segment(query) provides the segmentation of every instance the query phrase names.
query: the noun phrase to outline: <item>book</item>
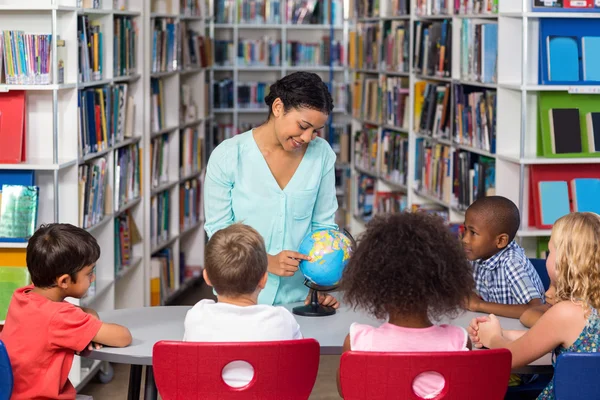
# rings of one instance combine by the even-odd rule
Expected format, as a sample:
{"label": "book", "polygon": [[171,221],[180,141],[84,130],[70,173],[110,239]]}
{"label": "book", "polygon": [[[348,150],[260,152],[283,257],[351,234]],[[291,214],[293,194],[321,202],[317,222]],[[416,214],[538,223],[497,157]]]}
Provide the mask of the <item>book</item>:
{"label": "book", "polygon": [[36,229],[39,194],[39,188],[35,186],[9,185],[2,185],[2,195],[0,207],[0,238],[21,239],[26,239],[32,236]]}
{"label": "book", "polygon": [[26,121],[27,112],[25,91],[10,91],[0,94],[0,163],[7,164],[12,164],[26,161]]}
{"label": "book", "polygon": [[585,36],[581,38],[582,52],[582,65],[583,81],[600,81],[600,59],[600,36]]}
{"label": "book", "polygon": [[600,198],[600,179],[594,178],[577,178],[570,181],[573,201],[573,212],[592,212],[600,215],[600,201],[597,200]]}
{"label": "book", "polygon": [[576,37],[568,36],[569,37],[557,36],[547,36],[548,68],[548,77],[549,81],[566,82],[579,80],[579,51]]}
{"label": "book", "polygon": [[539,184],[540,208],[540,213],[541,223],[544,225],[551,225],[555,223],[558,218],[570,213],[570,207],[567,181],[540,181]]}
{"label": "book", "polygon": [[587,131],[589,152],[600,152],[600,112],[590,112],[586,114]]}
{"label": "book", "polygon": [[553,154],[576,153],[582,153],[581,131],[580,124],[579,109],[575,108],[565,108],[563,109],[550,109],[549,113],[552,149]]}

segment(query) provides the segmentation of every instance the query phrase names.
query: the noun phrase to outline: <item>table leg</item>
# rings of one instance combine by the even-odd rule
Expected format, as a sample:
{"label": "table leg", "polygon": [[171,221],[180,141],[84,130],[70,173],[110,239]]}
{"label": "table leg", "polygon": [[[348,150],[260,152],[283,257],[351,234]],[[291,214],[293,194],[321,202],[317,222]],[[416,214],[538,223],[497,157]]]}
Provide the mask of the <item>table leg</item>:
{"label": "table leg", "polygon": [[154,379],[152,366],[146,366],[145,392],[144,399],[147,400],[157,400],[157,390]]}
{"label": "table leg", "polygon": [[128,400],[139,400],[140,396],[141,389],[142,367],[141,365],[130,365],[130,372],[128,394]]}

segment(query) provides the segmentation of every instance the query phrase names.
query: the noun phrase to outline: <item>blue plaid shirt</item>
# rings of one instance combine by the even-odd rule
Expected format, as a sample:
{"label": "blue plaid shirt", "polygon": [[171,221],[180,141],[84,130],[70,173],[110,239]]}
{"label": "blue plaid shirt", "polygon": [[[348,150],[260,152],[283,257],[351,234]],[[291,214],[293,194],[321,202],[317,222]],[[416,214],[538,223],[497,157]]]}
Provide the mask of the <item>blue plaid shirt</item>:
{"label": "blue plaid shirt", "polygon": [[476,289],[483,300],[487,302],[506,304],[527,304],[532,300],[538,298],[544,301],[544,288],[539,276],[523,250],[516,242],[512,241],[508,246],[487,260],[477,260],[472,262]]}

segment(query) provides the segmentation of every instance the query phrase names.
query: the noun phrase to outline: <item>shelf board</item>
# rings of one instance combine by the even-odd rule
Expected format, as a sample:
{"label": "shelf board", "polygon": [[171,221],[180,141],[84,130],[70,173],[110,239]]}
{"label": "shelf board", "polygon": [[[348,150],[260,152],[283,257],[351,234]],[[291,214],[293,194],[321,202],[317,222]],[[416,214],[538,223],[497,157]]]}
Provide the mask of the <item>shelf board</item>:
{"label": "shelf board", "polygon": [[380,72],[380,71],[376,69],[360,68],[359,69],[355,69],[351,71],[358,73],[373,74],[379,74]]}
{"label": "shelf board", "polygon": [[91,14],[100,15],[108,15],[113,14],[113,10],[111,9],[105,9],[85,8],[80,8],[78,9],[77,10],[77,14],[80,15],[93,15]]}
{"label": "shelf board", "polygon": [[92,153],[87,154],[84,156],[78,159],[78,164],[82,164],[88,161],[104,156],[117,149],[139,142],[142,138],[138,136],[138,137],[129,138],[103,150]]}
{"label": "shelf board", "polygon": [[345,70],[345,68],[336,66],[335,67],[331,67],[325,65],[321,66],[289,66],[283,67],[288,70],[299,71],[304,71],[323,72],[327,72],[331,70],[337,72],[341,72]]}
{"label": "shelf board", "polygon": [[415,15],[414,19],[423,21],[423,20],[427,21],[428,20],[439,20],[450,19],[454,16],[447,14],[439,14],[437,15]]}
{"label": "shelf board", "polygon": [[77,83],[70,83],[64,84],[58,84],[36,85],[24,85],[0,84],[0,92],[7,92],[11,90],[36,91],[43,91],[64,90],[73,89],[77,87]]}
{"label": "shelf board", "polygon": [[25,8],[20,5],[0,5],[0,12],[5,11],[31,12],[35,12],[48,11],[56,10],[60,12],[74,12],[78,10],[77,7],[57,5],[48,4],[50,5],[45,5]]}
{"label": "shelf board", "polygon": [[282,24],[273,24],[267,23],[263,24],[253,23],[240,23],[238,24],[234,24],[233,26],[238,28],[239,29],[280,29],[284,27],[284,25]]}
{"label": "shelf board", "polygon": [[179,183],[183,183],[188,180],[195,178],[199,176],[204,172],[202,171],[195,171],[195,172],[180,178]]}
{"label": "shelf board", "polygon": [[102,361],[98,360],[94,360],[94,361],[91,368],[86,372],[82,379],[78,382],[73,382],[73,384],[76,390],[79,391],[84,388],[95,375],[101,367]]}
{"label": "shelf board", "polygon": [[26,249],[28,244],[28,242],[27,241],[23,242],[9,242],[1,241],[0,239],[0,249],[5,248],[22,249]]}
{"label": "shelf board", "polygon": [[383,129],[392,130],[394,131],[408,134],[409,133],[409,129],[392,125],[383,124],[382,127]]}
{"label": "shelf board", "polygon": [[596,85],[540,85],[530,84],[522,85],[518,83],[503,83],[496,85],[499,87],[511,90],[520,91],[543,92],[568,92],[574,94],[600,94],[600,86]]}
{"label": "shelf board", "polygon": [[138,80],[141,76],[141,74],[137,73],[134,74],[114,77],[112,80],[114,83],[127,82],[133,82]]}
{"label": "shelf board", "polygon": [[518,156],[504,155],[497,155],[495,156],[499,159],[516,164],[529,165],[547,165],[570,164],[600,164],[600,157],[587,157],[565,158],[519,158]]}
{"label": "shelf board", "polygon": [[361,167],[355,165],[354,168],[356,171],[362,174],[370,176],[374,178],[379,178],[379,176],[377,173],[377,172],[370,171]]}
{"label": "shelf board", "polygon": [[113,218],[113,214],[108,214],[104,216],[103,216],[100,221],[93,225],[89,227],[85,228],[86,231],[91,233],[92,232],[108,224]]}
{"label": "shelf board", "polygon": [[175,235],[165,241],[159,242],[156,246],[152,246],[151,253],[152,255],[169,246],[173,244],[179,237],[179,235]]}
{"label": "shelf board", "polygon": [[466,145],[454,143],[453,147],[473,153],[477,154],[491,158],[496,158],[496,154],[494,154],[485,150],[472,147],[468,145]]}
{"label": "shelf board", "polygon": [[376,126],[380,126],[381,124],[382,123],[372,121],[365,119],[354,117],[353,118],[353,119],[362,124],[366,124]]}
{"label": "shelf board", "polygon": [[153,72],[149,75],[151,75],[151,78],[162,78],[174,76],[180,73],[180,71],[178,68],[177,70],[171,71],[165,71]]}
{"label": "shelf board", "polygon": [[175,131],[179,129],[179,125],[175,125],[177,126],[172,126],[164,128],[156,132],[153,132],[151,135],[151,139],[153,139],[164,134],[166,134]]}
{"label": "shelf board", "polygon": [[416,138],[421,138],[425,139],[441,144],[448,146],[454,146],[454,144],[451,140],[442,138],[433,137],[430,135],[419,133],[415,133]]}
{"label": "shelf board", "polygon": [[255,65],[247,66],[244,65],[235,67],[233,68],[237,70],[243,72],[246,71],[256,71],[260,72],[265,71],[273,71],[278,72],[280,71],[284,68],[280,66],[269,66]]}
{"label": "shelf board", "polygon": [[151,18],[173,18],[175,19],[179,17],[180,16],[176,14],[164,13],[158,13],[152,12],[150,15]]}
{"label": "shelf board", "polygon": [[191,226],[187,228],[186,228],[180,233],[180,237],[183,237],[202,226],[204,223],[204,221],[203,220],[199,220]]}
{"label": "shelf board", "polygon": [[61,170],[73,166],[77,164],[77,160],[59,160],[60,163],[54,164],[51,159],[30,158],[26,161],[21,163],[11,164],[0,164],[0,170],[27,170],[48,171]]}
{"label": "shelf board", "polygon": [[269,113],[269,108],[263,107],[265,108],[249,108],[237,107],[236,111],[241,114],[262,114]]}
{"label": "shelf board", "polygon": [[498,19],[499,15],[500,14],[454,14],[453,17],[463,19]]}
{"label": "shelf board", "polygon": [[285,24],[284,27],[289,30],[332,30],[330,29],[337,30],[341,30],[344,28],[341,26],[335,26],[324,24]]}
{"label": "shelf board", "polygon": [[467,85],[477,87],[488,88],[493,89],[497,89],[498,85],[494,83],[486,83],[480,82],[461,79],[455,79],[452,81],[456,84]]}
{"label": "shelf board", "polygon": [[179,285],[180,286],[167,296],[164,300],[165,305],[167,305],[173,300],[181,294],[201,280],[203,280],[202,274],[201,276],[189,278]]}
{"label": "shelf board", "polygon": [[411,15],[398,15],[396,16],[383,16],[380,18],[384,21],[404,20],[410,20]]}
{"label": "shelf board", "polygon": [[498,14],[500,17],[519,18],[525,17],[534,19],[545,18],[598,18],[599,15],[598,12],[530,12],[506,12]]}
{"label": "shelf board", "polygon": [[141,141],[141,136],[133,136],[135,137],[126,138],[122,141],[121,142],[117,142],[113,147],[113,149],[117,149],[128,146],[134,144],[135,144]]}
{"label": "shelf board", "polygon": [[210,17],[200,16],[195,16],[182,14],[178,17],[183,21],[204,21],[208,19],[210,19]]}
{"label": "shelf board", "polygon": [[124,278],[134,271],[138,266],[142,264],[142,257],[136,257],[131,260],[131,262],[129,266],[124,266],[120,271],[119,270],[115,276],[115,282],[117,282]]}
{"label": "shelf board", "polygon": [[360,17],[356,18],[356,21],[360,23],[371,22],[379,22],[380,19],[382,19],[378,16],[374,16],[376,17]]}
{"label": "shelf board", "polygon": [[212,67],[213,71],[232,71],[236,68],[233,66],[225,65],[227,66],[214,66]]}
{"label": "shelf board", "polygon": [[187,122],[184,122],[180,123],[179,129],[184,129],[198,125],[204,122],[207,119],[204,117],[202,117],[195,120]]}
{"label": "shelf board", "polygon": [[123,205],[122,205],[120,209],[114,212],[113,217],[114,218],[118,217],[137,205],[141,203],[141,197],[137,197],[136,199],[130,200]]}
{"label": "shelf board", "polygon": [[174,180],[176,181],[170,181],[166,183],[160,185],[156,187],[151,189],[151,195],[153,196],[167,190],[169,190],[179,184],[179,180]]}
{"label": "shelf board", "polygon": [[233,108],[213,108],[213,113],[218,114],[234,113],[237,110]]}
{"label": "shelf board", "polygon": [[549,229],[527,228],[523,229],[522,229],[517,232],[517,236],[522,237],[538,237],[551,236],[552,229]]}
{"label": "shelf board", "polygon": [[383,177],[379,177],[379,180],[391,187],[393,189],[395,189],[399,191],[406,192],[408,191],[408,187],[404,184],[398,183]]}
{"label": "shelf board", "polygon": [[428,80],[435,81],[452,83],[452,78],[448,77],[429,76],[427,75],[416,74],[416,79],[421,80]]}
{"label": "shelf board", "polygon": [[121,10],[114,10],[113,13],[116,16],[130,16],[134,17],[141,16],[141,12],[137,11]]}
{"label": "shelf board", "polygon": [[196,66],[190,66],[192,67],[187,67],[179,71],[180,75],[182,76],[186,76],[191,74],[203,72],[204,71],[208,69],[206,67]]}
{"label": "shelf board", "polygon": [[407,72],[399,71],[385,70],[381,70],[380,73],[384,75],[402,77],[409,77],[411,73]]}
{"label": "shelf board", "polygon": [[86,297],[82,298],[80,302],[82,307],[86,307],[94,303],[98,299],[105,295],[109,291],[111,287],[113,287],[115,282],[114,279],[96,279],[96,292],[94,296]]}

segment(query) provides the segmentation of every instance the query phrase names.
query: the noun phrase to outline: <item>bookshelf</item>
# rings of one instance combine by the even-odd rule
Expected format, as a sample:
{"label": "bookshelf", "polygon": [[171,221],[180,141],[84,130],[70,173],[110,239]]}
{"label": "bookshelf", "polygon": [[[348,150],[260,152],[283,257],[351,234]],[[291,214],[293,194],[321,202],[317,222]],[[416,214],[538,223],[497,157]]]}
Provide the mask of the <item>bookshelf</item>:
{"label": "bookshelf", "polygon": [[[72,223],[89,231],[98,241],[102,254],[96,265],[96,281],[85,298],[68,301],[100,311],[171,303],[180,293],[200,281],[205,239],[201,201],[201,192],[205,162],[204,143],[205,133],[211,125],[211,105],[208,99],[208,78],[212,55],[209,31],[209,2],[144,0],[33,0],[25,3],[15,0],[6,0],[0,7],[1,31],[22,31],[26,34],[52,35],[51,52],[46,59],[50,73],[45,76],[23,77],[0,74],[0,109],[6,122],[8,98],[21,105],[16,114],[24,116],[25,125],[20,125],[19,135],[25,134],[24,161],[0,161],[0,184],[8,183],[39,187],[35,226],[52,222]],[[70,379],[79,390],[100,370],[106,380],[112,373],[108,364],[75,357]],[[26,239],[0,238],[0,266],[25,267]],[[173,52],[152,53],[157,21],[169,20],[170,35],[164,35],[165,43],[171,41]],[[166,236],[158,237],[157,205],[159,198],[168,200],[168,212],[162,213]],[[153,63],[163,55],[171,58],[169,66]],[[1,160],[9,153],[2,143]],[[84,38],[89,51],[82,51]],[[152,90],[160,87],[160,98]],[[163,138],[170,145],[161,147]]]}
{"label": "bookshelf", "polygon": [[[349,64],[352,69],[353,103],[353,194],[352,233],[360,232],[376,207],[378,192],[402,192],[406,207],[438,206],[453,225],[463,223],[465,209],[476,196],[473,189],[464,185],[475,163],[485,183],[477,189],[509,197],[521,210],[522,223],[517,238],[531,256],[535,256],[540,245],[550,234],[550,225],[541,226],[537,216],[540,212],[535,186],[539,181],[564,180],[568,186],[574,178],[600,178],[600,153],[588,149],[585,119],[588,113],[600,111],[596,105],[600,82],[580,77],[569,82],[549,81],[546,42],[551,35],[584,37],[598,27],[599,9],[587,3],[586,9],[534,7],[532,3],[519,1],[446,2],[418,1],[409,9],[406,2],[391,0],[378,2],[379,8],[370,1],[357,0],[349,12],[354,28],[349,40]],[[553,154],[550,144],[552,136],[548,113],[551,108],[579,108],[582,150],[572,154]],[[408,144],[394,180],[385,174],[386,163],[392,162],[396,154],[388,152],[384,138],[389,131],[401,136]],[[404,101],[403,122],[386,120],[386,92],[390,87],[401,88],[393,99],[399,99],[404,91],[410,100]],[[422,51],[426,26],[429,41],[439,42],[445,53],[435,50],[425,56]],[[429,88],[435,95],[433,113],[425,117]],[[391,28],[404,31],[388,39],[387,31]],[[482,50],[463,51],[479,41]],[[421,169],[424,157],[430,157],[429,169]],[[485,110],[485,125],[482,115],[472,110],[481,107]],[[405,40],[403,47],[391,39]],[[453,183],[458,179],[461,183],[458,188]],[[450,94],[446,105],[445,91]],[[365,213],[365,199],[369,204]]]}
{"label": "bookshelf", "polygon": [[211,71],[211,95],[215,117],[211,139],[207,144],[209,152],[223,140],[262,124],[267,119],[269,111],[264,103],[264,98],[271,84],[285,75],[298,71],[316,72],[330,87],[335,107],[328,125],[322,134],[338,154],[338,164],[336,168],[339,207],[338,222],[342,227],[347,224],[346,207],[346,183],[349,172],[349,147],[350,122],[347,116],[347,104],[348,100],[347,81],[348,77],[346,48],[349,27],[344,15],[345,5],[343,0],[328,0],[320,2],[304,2],[297,0],[275,0],[241,1],[215,0],[214,22],[211,27],[214,40],[215,64]]}

